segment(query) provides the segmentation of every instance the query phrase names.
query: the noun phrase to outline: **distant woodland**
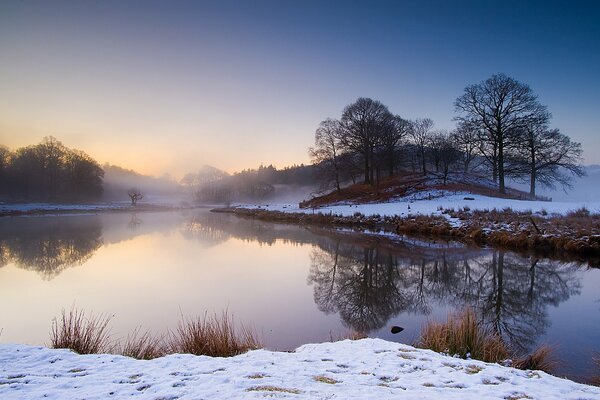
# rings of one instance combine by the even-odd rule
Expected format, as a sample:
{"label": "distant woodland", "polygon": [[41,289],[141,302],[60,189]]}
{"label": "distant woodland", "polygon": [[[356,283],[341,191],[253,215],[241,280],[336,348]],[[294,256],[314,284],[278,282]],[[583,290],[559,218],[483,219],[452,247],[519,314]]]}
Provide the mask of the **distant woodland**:
{"label": "distant woodland", "polygon": [[362,97],[345,107],[340,117],[323,119],[315,131],[314,146],[309,149],[312,165],[296,165],[282,169],[268,165],[231,174],[211,166],[203,166],[197,172],[186,174],[178,183],[168,176],[160,178],[149,177],[114,165],[101,165],[82,151],[67,148],[54,137],[45,137],[41,143],[12,151],[0,144],[0,197],[14,201],[31,200],[58,201],[126,200],[128,192],[162,195],[185,194],[194,201],[212,203],[271,198],[279,185],[294,187],[319,187],[319,191],[340,190],[343,185],[360,182],[377,187],[381,179],[401,173],[432,174],[446,181],[451,174],[474,173],[495,182],[500,193],[506,192],[506,181],[528,183],[531,198],[535,198],[537,187],[569,189],[572,185],[572,178],[584,175],[581,145],[551,125],[551,114],[528,85],[502,74],[497,74],[480,83],[467,86],[454,103],[456,127],[450,131],[435,129],[433,120],[426,118],[407,119],[392,112],[379,101]]}

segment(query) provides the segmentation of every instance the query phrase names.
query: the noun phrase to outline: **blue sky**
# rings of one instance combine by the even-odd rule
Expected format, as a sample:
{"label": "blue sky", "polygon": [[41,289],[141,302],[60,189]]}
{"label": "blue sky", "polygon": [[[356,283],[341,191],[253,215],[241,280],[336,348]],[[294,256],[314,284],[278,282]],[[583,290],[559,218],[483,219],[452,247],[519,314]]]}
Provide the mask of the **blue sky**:
{"label": "blue sky", "polygon": [[231,171],[270,162],[280,167],[308,161],[307,151],[320,120],[339,116],[343,107],[361,96],[378,99],[404,118],[432,117],[438,129],[452,129],[454,115],[453,102],[468,84],[479,82],[500,71],[530,85],[554,115],[553,125],[583,144],[586,163],[600,163],[600,144],[595,117],[600,107],[600,2],[562,1],[434,1],[424,2],[200,1],[24,1],[0,2],[0,142],[12,148],[38,142],[44,135],[54,135],[70,147],[81,148],[98,159],[153,174],[171,173],[176,176],[207,163]]}

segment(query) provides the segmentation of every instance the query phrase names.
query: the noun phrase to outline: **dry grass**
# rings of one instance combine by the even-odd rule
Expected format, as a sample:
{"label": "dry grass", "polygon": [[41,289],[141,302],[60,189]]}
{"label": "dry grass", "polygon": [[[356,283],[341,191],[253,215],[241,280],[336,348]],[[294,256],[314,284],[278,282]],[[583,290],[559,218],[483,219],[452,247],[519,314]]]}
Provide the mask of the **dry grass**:
{"label": "dry grass", "polygon": [[430,322],[422,329],[420,338],[417,344],[418,347],[427,348],[439,352],[447,353],[451,355],[458,355],[463,358],[471,357],[472,358],[490,362],[496,362],[506,359],[509,354],[509,352],[499,335],[483,327],[477,320],[475,312],[470,308],[466,308],[462,313],[456,314],[449,314],[446,323]]}
{"label": "dry grass", "polygon": [[87,317],[83,310],[79,310],[74,307],[67,313],[63,308],[61,318],[52,320],[51,341],[51,348],[68,348],[79,354],[95,354],[109,351],[111,343],[110,333],[108,327],[111,317],[102,315],[96,316],[91,313]]}
{"label": "dry grass", "polygon": [[162,336],[154,336],[147,332],[141,333],[140,328],[137,328],[132,334],[127,336],[124,343],[120,349],[119,353],[122,355],[138,359],[143,359],[147,360],[161,357],[167,354],[167,349]]}
{"label": "dry grass", "polygon": [[220,317],[215,314],[211,318],[205,314],[203,318],[198,318],[194,320],[182,318],[178,326],[176,331],[171,333],[171,337],[169,345],[171,352],[186,353],[198,355],[204,355],[216,357],[227,357],[237,355],[262,346],[257,339],[253,331],[242,326],[240,335],[236,332],[233,321],[225,310]]}
{"label": "dry grass", "polygon": [[529,370],[540,370],[551,374],[559,365],[559,364],[554,355],[554,349],[549,345],[543,344],[528,356],[518,358],[514,362],[513,366],[520,369]]}
{"label": "dry grass", "polygon": [[367,334],[363,332],[353,331],[349,331],[349,332],[335,336],[334,336],[332,332],[329,333],[330,341],[330,342],[334,342],[346,340],[359,340],[363,339],[368,338]]}

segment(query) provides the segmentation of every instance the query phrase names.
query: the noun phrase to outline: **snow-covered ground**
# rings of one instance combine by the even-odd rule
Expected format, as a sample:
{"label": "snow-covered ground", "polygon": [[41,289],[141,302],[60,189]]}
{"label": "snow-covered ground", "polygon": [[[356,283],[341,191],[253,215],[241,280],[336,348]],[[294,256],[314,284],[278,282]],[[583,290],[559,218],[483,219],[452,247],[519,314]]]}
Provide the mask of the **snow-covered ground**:
{"label": "snow-covered ground", "polygon": [[67,350],[51,350],[46,348],[20,345],[0,345],[0,399],[105,399],[109,398],[170,399],[230,399],[266,397],[308,399],[441,399],[600,399],[600,388],[581,384],[555,377],[539,371],[525,371],[472,360],[464,360],[378,339],[303,345],[292,353],[258,350],[230,358],[216,358],[187,355],[173,355],[148,361],[138,360],[112,355],[78,355]]}
{"label": "snow-covered ground", "polygon": [[316,208],[301,209],[297,204],[274,204],[264,205],[242,204],[238,207],[247,208],[257,208],[274,211],[333,214],[345,216],[350,216],[358,212],[368,216],[377,214],[384,216],[434,215],[442,215],[442,209],[453,209],[458,210],[467,207],[473,210],[486,210],[510,208],[515,211],[547,212],[549,214],[564,214],[585,207],[591,212],[600,212],[600,201],[574,202],[553,202],[513,200],[466,193],[447,193],[439,191],[421,192],[418,197],[411,196],[383,203],[357,204],[339,204]]}

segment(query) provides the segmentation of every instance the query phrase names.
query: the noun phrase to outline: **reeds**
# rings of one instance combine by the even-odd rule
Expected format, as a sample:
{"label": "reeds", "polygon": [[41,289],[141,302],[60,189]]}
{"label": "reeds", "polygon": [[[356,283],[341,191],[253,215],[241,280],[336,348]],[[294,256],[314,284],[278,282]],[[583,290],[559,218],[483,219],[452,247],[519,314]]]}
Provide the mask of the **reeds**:
{"label": "reeds", "polygon": [[554,356],[554,350],[549,344],[543,344],[529,355],[518,358],[514,361],[513,366],[520,369],[529,370],[540,370],[551,374],[559,365],[559,363]]}
{"label": "reeds", "polygon": [[500,336],[488,329],[478,322],[474,310],[467,307],[464,311],[458,314],[449,314],[446,323],[430,322],[422,329],[420,338],[417,344],[418,347],[426,348],[451,355],[457,355],[463,358],[472,358],[490,362],[497,362],[505,359],[509,356],[509,351],[503,342]]}
{"label": "reeds", "polygon": [[489,362],[502,362],[512,358],[512,367],[527,370],[541,370],[550,374],[560,363],[554,358],[554,349],[549,345],[543,344],[530,354],[525,356],[518,356],[512,353],[510,348],[505,344],[501,337],[478,321],[475,311],[468,306],[461,313],[449,314],[446,323],[431,321],[422,328],[420,338],[416,344],[417,347],[425,348],[451,355],[457,355],[462,358],[471,358]]}
{"label": "reeds", "polygon": [[220,317],[216,315],[208,316],[206,313],[203,318],[189,319],[182,318],[178,326],[176,331],[171,333],[169,346],[171,352],[178,353],[186,353],[198,355],[205,355],[215,357],[227,357],[237,355],[261,347],[260,342],[257,340],[253,331],[243,326],[241,328],[241,334],[236,332],[233,321],[225,310]]}
{"label": "reeds", "polygon": [[86,315],[85,311],[77,309],[73,307],[68,313],[63,309],[61,318],[55,318],[52,323],[50,346],[54,348],[68,348],[80,354],[114,353],[138,359],[151,359],[174,353],[185,353],[218,357],[229,357],[262,347],[253,331],[243,326],[237,332],[233,320],[225,310],[219,317],[215,314],[211,318],[205,314],[203,318],[189,319],[182,318],[178,325],[176,330],[164,336],[153,336],[149,331],[142,332],[139,327],[126,337],[122,344],[112,341],[108,327],[111,317],[103,316]]}
{"label": "reeds", "polygon": [[65,348],[70,349],[79,354],[95,354],[110,351],[111,339],[108,327],[111,317],[102,315],[96,316],[91,313],[87,317],[84,311],[72,307],[68,314],[63,308],[61,319],[53,319],[51,334],[51,348]]}
{"label": "reeds", "polygon": [[120,349],[119,354],[129,357],[139,359],[143,359],[147,360],[161,357],[167,354],[167,347],[164,342],[164,338],[161,336],[154,336],[148,331],[141,333],[141,328],[136,328],[132,334],[127,336],[124,343]]}

